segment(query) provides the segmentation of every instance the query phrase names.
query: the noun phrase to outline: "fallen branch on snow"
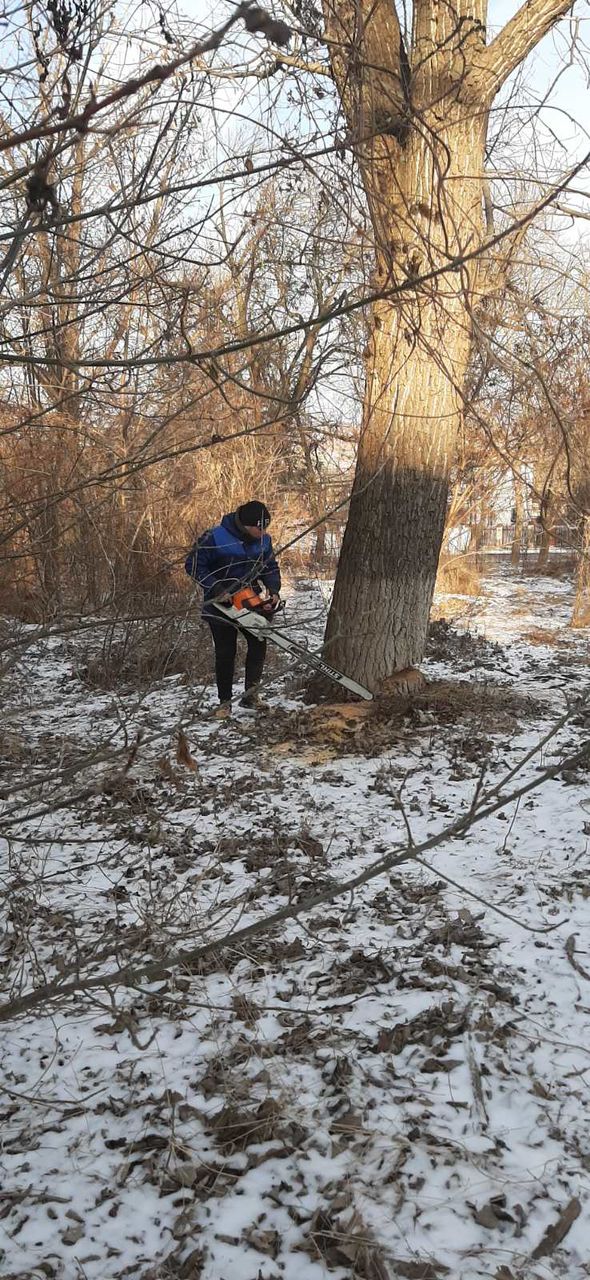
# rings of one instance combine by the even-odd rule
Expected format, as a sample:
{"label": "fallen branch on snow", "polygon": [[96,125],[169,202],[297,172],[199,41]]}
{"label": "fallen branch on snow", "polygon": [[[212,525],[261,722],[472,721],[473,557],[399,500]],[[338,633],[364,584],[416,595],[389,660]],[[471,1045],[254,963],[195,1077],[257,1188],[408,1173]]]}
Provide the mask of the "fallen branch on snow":
{"label": "fallen branch on snow", "polygon": [[[558,775],[566,768],[574,767],[587,760],[590,753],[590,739],[586,739],[576,752],[544,770],[507,795],[498,796],[499,786],[494,789],[496,797],[492,803],[486,803],[484,797],[480,809],[471,809],[444,829],[418,845],[408,845],[379,859],[351,878],[295,903],[290,902],[272,914],[205,944],[173,954],[165,961],[140,960],[124,965],[110,973],[85,977],[76,969],[67,971],[57,979],[0,1006],[0,1021],[6,1021],[49,1001],[61,1000],[95,989],[107,990],[119,986],[136,986],[139,981],[151,982],[168,975],[170,969],[193,965],[214,952],[219,952],[270,931],[283,922],[293,920],[354,890],[406,862],[419,859],[419,855],[438,847],[455,837],[463,836],[468,830]],[[553,932],[563,921],[532,930],[530,926],[522,925],[530,931],[545,933]],[[66,981],[73,974],[72,981]]]}

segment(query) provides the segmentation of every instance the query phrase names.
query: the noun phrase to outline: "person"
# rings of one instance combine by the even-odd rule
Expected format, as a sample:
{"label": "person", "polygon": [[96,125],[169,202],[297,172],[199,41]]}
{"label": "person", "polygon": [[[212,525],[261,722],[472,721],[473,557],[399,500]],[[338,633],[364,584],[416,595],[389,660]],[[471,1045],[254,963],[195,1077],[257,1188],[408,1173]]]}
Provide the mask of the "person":
{"label": "person", "polygon": [[271,521],[270,511],[262,501],[252,500],[239,506],[235,512],[224,515],[221,523],[202,534],[192,548],[185,562],[186,572],[199,583],[204,593],[203,617],[211,629],[215,654],[215,670],[219,704],[215,714],[216,718],[223,719],[231,715],[235,663],[238,631],[245,636],[247,644],[244,693],[240,704],[254,710],[260,705],[259,690],[266,654],[266,642],[239,628],[235,623],[219,614],[212,606],[212,600],[227,604],[239,587],[259,581],[270,591],[272,605],[278,605],[281,582],[280,570],[274,555],[271,539],[266,531]]}

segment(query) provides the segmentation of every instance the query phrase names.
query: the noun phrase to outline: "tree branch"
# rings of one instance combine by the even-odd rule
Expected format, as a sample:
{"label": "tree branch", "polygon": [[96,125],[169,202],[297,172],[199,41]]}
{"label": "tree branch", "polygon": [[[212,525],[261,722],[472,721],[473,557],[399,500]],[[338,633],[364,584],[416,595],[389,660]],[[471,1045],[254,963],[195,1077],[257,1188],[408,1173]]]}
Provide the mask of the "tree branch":
{"label": "tree branch", "polygon": [[477,69],[473,78],[480,82],[486,97],[494,97],[510,74],[516,69],[552,28],[573,6],[574,0],[527,0],[486,49],[481,67]]}
{"label": "tree branch", "polygon": [[[289,901],[280,909],[224,936],[170,955],[165,959],[154,961],[147,957],[139,958],[104,974],[83,975],[75,967],[54,980],[0,1005],[0,1022],[7,1021],[30,1009],[54,1000],[61,1000],[96,989],[108,990],[118,986],[133,987],[141,981],[150,982],[169,975],[170,969],[195,964],[211,953],[219,953],[254,937],[267,934],[278,925],[293,920],[353,891],[408,861],[418,860],[419,856],[446,843],[453,838],[464,835],[478,824],[523,796],[538,789],[542,783],[559,775],[565,769],[587,761],[590,753],[590,739],[584,741],[577,751],[546,768],[506,794],[500,794],[502,783],[495,786],[491,803],[483,798],[480,806],[469,811],[418,845],[398,847],[388,854],[370,863],[365,869],[346,880],[297,901]],[[554,923],[537,931],[550,932],[559,926]]]}
{"label": "tree branch", "polygon": [[395,5],[388,0],[362,0],[358,3],[324,0],[323,7],[332,73],[351,132],[363,134],[375,132],[375,118],[381,115],[397,119],[406,113],[406,87],[403,81],[401,62],[402,37]]}
{"label": "tree branch", "polygon": [[75,131],[85,134],[91,121],[99,114],[151,84],[159,86],[197,58],[217,49],[226,35],[239,19],[243,19],[248,7],[242,3],[225,22],[205,39],[195,42],[188,52],[165,64],[156,64],[141,76],[131,78],[116,89],[99,99],[91,96],[83,110],[60,121],[43,123],[23,131],[6,135],[0,142],[0,153],[29,142]]}
{"label": "tree branch", "polygon": [[385,245],[388,240],[387,218],[383,211],[387,209],[392,157],[406,139],[410,114],[409,91],[409,66],[395,4],[389,0],[322,0],[331,70],[348,127],[348,139],[355,149],[378,241]]}

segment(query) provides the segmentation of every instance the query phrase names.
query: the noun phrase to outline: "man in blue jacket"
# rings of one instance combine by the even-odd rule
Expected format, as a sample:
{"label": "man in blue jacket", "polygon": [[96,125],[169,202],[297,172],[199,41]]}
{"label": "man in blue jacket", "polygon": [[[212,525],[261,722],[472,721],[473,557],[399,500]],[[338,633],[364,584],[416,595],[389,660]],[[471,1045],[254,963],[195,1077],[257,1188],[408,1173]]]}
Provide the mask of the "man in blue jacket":
{"label": "man in blue jacket", "polygon": [[[278,603],[281,580],[270,537],[266,532],[272,516],[263,502],[253,500],[239,506],[235,512],[224,516],[220,524],[202,534],[193,547],[185,563],[186,572],[199,583],[204,592],[203,617],[211,629],[215,651],[215,666],[219,705],[215,713],[216,718],[224,719],[231,715],[232,697],[238,628],[214,609],[210,602],[229,603],[232,595],[242,586],[259,581],[269,590],[274,604]],[[258,692],[266,654],[266,642],[242,630],[247,642],[245,691],[240,704],[253,709],[259,704]]]}

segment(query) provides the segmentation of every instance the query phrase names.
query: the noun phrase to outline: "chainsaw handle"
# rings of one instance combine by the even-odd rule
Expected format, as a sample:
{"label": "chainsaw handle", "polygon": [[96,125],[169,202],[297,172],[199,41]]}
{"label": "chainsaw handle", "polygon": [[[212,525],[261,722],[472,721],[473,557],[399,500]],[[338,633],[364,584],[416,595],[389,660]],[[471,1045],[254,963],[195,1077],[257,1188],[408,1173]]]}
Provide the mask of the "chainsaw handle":
{"label": "chainsaw handle", "polygon": [[276,616],[276,614],[285,608],[284,602],[277,595],[275,604],[272,599],[264,601],[259,611],[265,616],[269,618]]}

